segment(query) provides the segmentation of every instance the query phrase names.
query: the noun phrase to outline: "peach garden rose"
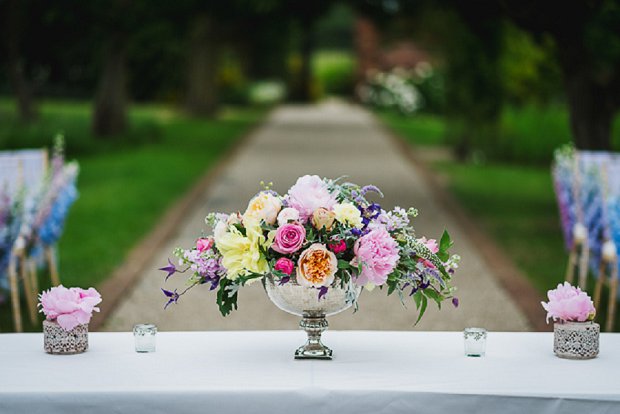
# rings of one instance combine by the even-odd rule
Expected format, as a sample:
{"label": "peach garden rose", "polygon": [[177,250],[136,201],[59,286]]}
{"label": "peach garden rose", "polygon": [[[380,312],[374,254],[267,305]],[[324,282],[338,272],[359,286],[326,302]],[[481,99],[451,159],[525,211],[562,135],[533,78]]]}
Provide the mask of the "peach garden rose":
{"label": "peach garden rose", "polygon": [[302,286],[310,287],[311,286],[315,287],[328,286],[332,284],[335,274],[337,270],[338,262],[335,254],[327,249],[325,245],[319,243],[315,243],[301,253],[298,261],[297,274],[297,283]]}

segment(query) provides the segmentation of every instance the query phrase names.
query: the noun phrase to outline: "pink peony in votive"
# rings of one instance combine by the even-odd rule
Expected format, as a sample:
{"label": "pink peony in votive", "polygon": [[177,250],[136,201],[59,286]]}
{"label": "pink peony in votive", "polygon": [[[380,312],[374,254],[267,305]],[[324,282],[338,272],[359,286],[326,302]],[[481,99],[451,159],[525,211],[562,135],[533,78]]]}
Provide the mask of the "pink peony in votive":
{"label": "pink peony in votive", "polygon": [[282,257],[277,260],[277,261],[274,267],[274,269],[286,274],[290,276],[292,273],[294,269],[294,262],[288,258]]}
{"label": "pink peony in votive", "polygon": [[355,258],[351,261],[353,266],[357,266],[361,263],[362,269],[355,282],[361,286],[371,283],[377,286],[383,285],[386,281],[388,276],[395,268],[399,260],[399,250],[397,242],[392,238],[384,227],[374,229],[356,241],[354,245]]}
{"label": "pink peony in votive", "polygon": [[591,298],[584,292],[580,288],[571,286],[567,281],[563,284],[559,284],[555,290],[549,290],[547,294],[549,302],[541,302],[542,306],[547,312],[547,323],[551,317],[553,320],[572,321],[582,322],[594,319],[596,312]]}
{"label": "pink peony in votive", "polygon": [[56,320],[59,325],[66,331],[70,331],[79,325],[88,323],[92,316],[93,311],[100,311],[96,306],[102,301],[100,294],[93,287],[86,290],[79,288],[66,288],[61,285],[42,292],[39,296],[41,310],[45,315],[47,320],[52,321]]}
{"label": "pink peony in votive", "polygon": [[280,226],[276,231],[274,241],[271,247],[274,251],[284,254],[288,254],[293,253],[300,249],[305,241],[306,231],[302,225],[294,223],[290,223]]}

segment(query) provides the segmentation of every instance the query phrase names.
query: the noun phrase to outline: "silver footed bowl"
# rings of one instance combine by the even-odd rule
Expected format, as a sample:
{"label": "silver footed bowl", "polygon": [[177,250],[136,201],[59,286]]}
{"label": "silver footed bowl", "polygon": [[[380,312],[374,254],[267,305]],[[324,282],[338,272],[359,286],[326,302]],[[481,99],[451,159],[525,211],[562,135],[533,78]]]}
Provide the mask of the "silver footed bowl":
{"label": "silver footed bowl", "polygon": [[319,290],[315,288],[302,286],[298,284],[294,276],[286,283],[280,285],[278,279],[269,274],[263,280],[263,285],[270,300],[279,308],[284,311],[301,317],[300,326],[308,335],[308,341],[295,352],[295,359],[332,359],[332,350],[321,343],[321,335],[328,327],[326,316],[334,315],[347,309],[355,304],[363,288],[355,285],[351,282],[343,287],[340,283],[340,279],[336,279],[326,294],[319,299]]}

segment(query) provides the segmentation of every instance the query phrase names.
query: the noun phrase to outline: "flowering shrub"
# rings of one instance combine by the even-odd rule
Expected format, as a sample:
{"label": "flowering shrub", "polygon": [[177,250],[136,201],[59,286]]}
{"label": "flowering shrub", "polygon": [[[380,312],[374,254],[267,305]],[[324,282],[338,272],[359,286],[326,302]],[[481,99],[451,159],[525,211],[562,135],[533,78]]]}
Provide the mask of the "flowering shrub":
{"label": "flowering shrub", "polygon": [[169,259],[169,265],[160,269],[167,272],[166,280],[176,273],[190,272],[187,288],[181,292],[162,289],[168,300],[165,306],[176,303],[183,294],[196,285],[209,284],[211,290],[218,289],[216,301],[222,314],[226,315],[237,308],[237,293],[240,287],[254,282],[270,274],[281,284],[292,283],[316,289],[319,300],[329,294],[330,287],[352,283],[371,289],[375,287],[386,288],[388,295],[397,292],[403,304],[406,296],[411,296],[419,311],[418,321],[424,313],[429,299],[439,304],[445,299],[451,298],[454,305],[459,305],[450,282],[460,259],[457,255],[450,256],[448,250],[452,243],[446,231],[439,242],[415,237],[409,218],[417,216],[416,209],[405,210],[399,207],[387,212],[378,204],[367,200],[368,193],[382,194],[378,188],[306,175],[299,178],[284,197],[267,188],[252,198],[244,213],[210,214],[205,221],[213,228],[213,235],[199,239],[194,247],[174,250],[180,263],[174,264]]}
{"label": "flowering shrub", "polygon": [[542,306],[547,312],[547,321],[551,318],[554,320],[583,322],[594,319],[596,312],[591,298],[584,292],[580,288],[571,286],[567,281],[563,284],[559,284],[555,290],[549,290],[547,294],[549,302],[541,302]]}
{"label": "flowering shrub", "polygon": [[42,292],[39,296],[40,301],[39,306],[48,320],[55,321],[66,331],[72,331],[77,325],[89,323],[92,316],[93,311],[100,311],[96,306],[102,301],[100,294],[93,287],[86,290],[79,288],[66,288],[61,285]]}

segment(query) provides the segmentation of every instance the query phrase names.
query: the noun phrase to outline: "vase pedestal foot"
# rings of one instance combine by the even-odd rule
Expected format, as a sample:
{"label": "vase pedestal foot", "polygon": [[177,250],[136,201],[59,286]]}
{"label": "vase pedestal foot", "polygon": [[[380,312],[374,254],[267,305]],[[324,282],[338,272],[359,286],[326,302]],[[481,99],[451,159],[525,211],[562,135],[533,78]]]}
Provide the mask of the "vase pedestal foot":
{"label": "vase pedestal foot", "polygon": [[324,314],[316,314],[304,313],[299,326],[307,333],[308,337],[306,344],[298,348],[295,353],[295,359],[315,359],[332,360],[332,350],[321,342],[321,335],[329,326]]}

